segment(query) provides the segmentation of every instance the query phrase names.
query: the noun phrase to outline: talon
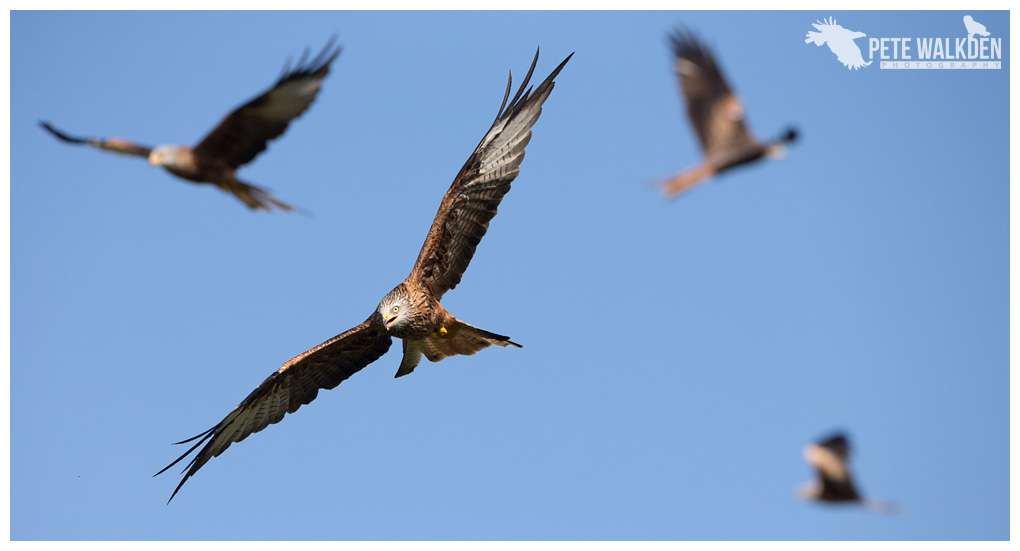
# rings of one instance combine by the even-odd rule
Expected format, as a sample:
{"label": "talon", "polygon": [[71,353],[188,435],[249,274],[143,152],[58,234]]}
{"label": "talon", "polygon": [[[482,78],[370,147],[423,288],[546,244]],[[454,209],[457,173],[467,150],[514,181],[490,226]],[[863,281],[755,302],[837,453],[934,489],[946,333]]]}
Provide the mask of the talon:
{"label": "talon", "polygon": [[441,326],[437,331],[440,336],[444,336],[447,335],[448,332],[446,328]]}

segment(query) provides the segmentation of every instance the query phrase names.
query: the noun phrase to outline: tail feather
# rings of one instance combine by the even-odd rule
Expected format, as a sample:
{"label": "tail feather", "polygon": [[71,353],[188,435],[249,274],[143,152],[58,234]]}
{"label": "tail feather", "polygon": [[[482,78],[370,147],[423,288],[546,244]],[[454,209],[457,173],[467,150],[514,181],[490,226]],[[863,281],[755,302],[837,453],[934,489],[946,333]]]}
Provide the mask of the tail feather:
{"label": "tail feather", "polygon": [[403,354],[401,363],[398,368],[395,378],[399,378],[412,372],[421,361],[422,353],[421,349],[423,341],[412,341],[405,339],[403,341]]}
{"label": "tail feather", "polygon": [[418,341],[404,341],[404,356],[395,377],[399,377],[411,373],[418,364],[422,355],[432,362],[437,362],[447,357],[458,355],[472,355],[483,349],[494,345],[503,347],[510,346],[522,348],[520,344],[511,341],[509,337],[489,332],[458,320],[452,327],[445,327],[447,333],[443,334],[436,333]]}
{"label": "tail feather", "polygon": [[423,341],[422,352],[430,361],[435,362],[447,357],[455,355],[472,355],[483,349],[493,345],[504,347],[512,345],[521,349],[520,344],[510,341],[508,337],[489,332],[457,320],[455,326],[447,329],[448,333],[444,336],[431,336]]}
{"label": "tail feather", "polygon": [[254,210],[262,210],[271,211],[270,205],[285,211],[293,211],[293,207],[274,198],[269,191],[263,188],[243,182],[234,178],[233,181],[217,184],[218,187],[233,194],[248,206]]}
{"label": "tail feather", "polygon": [[662,186],[663,194],[668,198],[673,198],[683,192],[688,190],[715,173],[710,165],[706,163],[699,166],[693,169],[683,172],[667,181]]}
{"label": "tail feather", "polygon": [[889,515],[894,515],[898,514],[900,509],[897,503],[882,500],[873,498],[864,498],[859,502],[864,509],[874,512]]}

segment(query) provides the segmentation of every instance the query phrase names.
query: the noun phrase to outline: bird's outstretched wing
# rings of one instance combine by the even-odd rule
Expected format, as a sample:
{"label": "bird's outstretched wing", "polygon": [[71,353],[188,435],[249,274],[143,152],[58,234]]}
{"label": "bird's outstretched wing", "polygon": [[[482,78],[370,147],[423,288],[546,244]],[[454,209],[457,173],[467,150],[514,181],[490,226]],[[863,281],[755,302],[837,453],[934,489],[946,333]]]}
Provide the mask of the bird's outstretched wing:
{"label": "bird's outstretched wing", "polygon": [[541,113],[542,105],[553,89],[555,78],[573,54],[564,59],[535,90],[527,87],[539,57],[536,50],[536,56],[521,86],[511,101],[507,104],[513,78],[509,78],[502,105],[494,122],[458,174],[445,195],[409,278],[417,280],[427,285],[436,299],[458,284],[499,205],[517,175],[531,136],[531,129]]}
{"label": "bird's outstretched wing", "polygon": [[135,156],[148,157],[151,151],[151,148],[130,142],[120,138],[100,139],[102,138],[82,138],[70,136],[56,129],[47,122],[40,122],[41,126],[56,137],[61,140],[69,143],[89,145],[100,149],[117,153]]}
{"label": "bird's outstretched wing", "polygon": [[214,427],[192,438],[176,443],[182,444],[198,440],[189,450],[154,476],[159,475],[182,460],[204,443],[203,447],[187,466],[185,475],[172,494],[169,503],[187,480],[212,458],[218,456],[234,442],[240,442],[248,436],[282,420],[286,413],[293,413],[302,405],[310,403],[317,395],[319,389],[331,389],[383,355],[391,346],[391,338],[379,327],[368,321],[293,358],[266,379],[228,415]]}
{"label": "bird's outstretched wing", "polygon": [[680,81],[688,115],[699,139],[704,154],[709,160],[729,157],[731,153],[755,146],[755,142],[745,126],[743,106],[740,100],[731,90],[712,53],[689,31],[678,29],[670,36],[675,58],[675,70]]}
{"label": "bird's outstretched wing", "polygon": [[320,90],[322,81],[328,73],[331,63],[340,54],[340,47],[333,49],[334,39],[330,39],[320,54],[306,64],[307,50],[292,72],[285,67],[283,74],[272,88],[232,112],[194,148],[195,155],[201,158],[222,160],[235,169],[249,162],[267,147],[267,142],[280,136],[286,129],[291,121],[307,110]]}

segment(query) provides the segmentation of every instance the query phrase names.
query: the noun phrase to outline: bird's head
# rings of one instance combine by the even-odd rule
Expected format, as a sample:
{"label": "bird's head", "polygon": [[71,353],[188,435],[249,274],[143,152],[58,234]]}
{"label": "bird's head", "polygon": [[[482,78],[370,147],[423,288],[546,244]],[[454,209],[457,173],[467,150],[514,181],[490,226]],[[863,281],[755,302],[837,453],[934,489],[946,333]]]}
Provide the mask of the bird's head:
{"label": "bird's head", "polygon": [[154,166],[174,166],[179,158],[184,148],[180,146],[166,145],[162,145],[154,148],[150,153],[148,159],[149,163]]}
{"label": "bird's head", "polygon": [[165,146],[160,146],[153,149],[150,153],[148,159],[150,165],[157,166],[161,165],[166,154]]}
{"label": "bird's head", "polygon": [[406,325],[410,309],[410,305],[406,291],[402,283],[386,295],[378,305],[376,313],[380,316],[387,330],[391,330]]}

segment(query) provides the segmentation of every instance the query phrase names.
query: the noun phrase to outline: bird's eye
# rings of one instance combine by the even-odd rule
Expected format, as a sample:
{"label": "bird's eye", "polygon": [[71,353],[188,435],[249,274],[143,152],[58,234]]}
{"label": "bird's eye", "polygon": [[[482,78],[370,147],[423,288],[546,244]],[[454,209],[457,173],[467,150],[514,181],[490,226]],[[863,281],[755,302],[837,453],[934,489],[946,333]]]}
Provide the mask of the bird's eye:
{"label": "bird's eye", "polygon": [[399,311],[399,307],[398,305],[394,305],[391,310],[392,313],[397,314]]}

